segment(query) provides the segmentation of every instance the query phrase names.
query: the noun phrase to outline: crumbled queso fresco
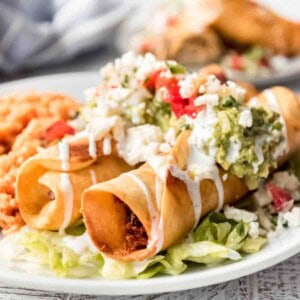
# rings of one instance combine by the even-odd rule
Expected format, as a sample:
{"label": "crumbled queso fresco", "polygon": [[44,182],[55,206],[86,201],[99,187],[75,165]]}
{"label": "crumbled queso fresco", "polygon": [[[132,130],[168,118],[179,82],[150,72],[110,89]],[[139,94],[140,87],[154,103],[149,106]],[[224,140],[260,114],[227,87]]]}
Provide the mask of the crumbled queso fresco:
{"label": "crumbled queso fresco", "polygon": [[253,118],[250,110],[248,109],[246,109],[242,111],[239,118],[238,124],[244,127],[244,128],[249,127],[251,127],[253,124]]}

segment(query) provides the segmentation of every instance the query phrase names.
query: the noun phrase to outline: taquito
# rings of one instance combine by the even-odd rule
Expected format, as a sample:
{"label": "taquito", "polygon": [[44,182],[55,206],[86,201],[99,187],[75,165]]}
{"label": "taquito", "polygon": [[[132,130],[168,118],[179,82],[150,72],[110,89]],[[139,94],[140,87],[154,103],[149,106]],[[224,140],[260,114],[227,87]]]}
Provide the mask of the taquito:
{"label": "taquito", "polygon": [[[165,59],[174,59],[186,65],[204,64],[204,63],[216,61],[221,55],[223,51],[223,45],[220,39],[214,30],[211,29],[211,25],[215,22],[220,12],[220,3],[216,0],[213,2],[205,0],[201,0],[194,5],[187,5],[177,17],[174,23],[167,27],[159,43],[155,44],[155,55],[160,58]],[[160,47],[162,43],[164,47]]]}
{"label": "taquito", "polygon": [[[86,190],[83,195],[82,211],[87,230],[96,247],[105,254],[116,259],[131,261],[139,261],[149,258],[159,252],[183,240],[196,225],[201,218],[213,210],[222,208],[226,204],[232,204],[248,193],[248,188],[243,180],[231,174],[223,176],[225,172],[220,168],[216,167],[216,175],[212,178],[195,181],[186,176],[185,172],[190,150],[188,142],[190,131],[184,131],[178,137],[176,143],[168,157],[156,158],[156,161],[150,161],[139,168],[109,181],[94,185]],[[285,157],[300,148],[300,120],[296,118],[300,113],[300,104],[296,95],[288,89],[277,87],[260,94],[253,102],[258,105],[280,110],[283,120],[288,140],[288,146]]]}
{"label": "taquito", "polygon": [[221,12],[214,25],[214,27],[223,38],[235,44],[244,46],[257,45],[273,50],[273,52],[288,55],[296,55],[300,53],[300,23],[291,21],[280,17],[264,6],[256,2],[248,0],[223,0]]}
{"label": "taquito", "polygon": [[21,215],[27,225],[35,229],[54,230],[63,230],[80,218],[81,214],[81,196],[83,191],[93,184],[111,179],[130,169],[130,167],[120,158],[116,154],[115,146],[113,143],[110,155],[104,155],[103,150],[103,140],[92,144],[85,138],[68,141],[64,141],[45,150],[36,155],[24,163],[19,170],[17,179],[16,188],[17,199]]}

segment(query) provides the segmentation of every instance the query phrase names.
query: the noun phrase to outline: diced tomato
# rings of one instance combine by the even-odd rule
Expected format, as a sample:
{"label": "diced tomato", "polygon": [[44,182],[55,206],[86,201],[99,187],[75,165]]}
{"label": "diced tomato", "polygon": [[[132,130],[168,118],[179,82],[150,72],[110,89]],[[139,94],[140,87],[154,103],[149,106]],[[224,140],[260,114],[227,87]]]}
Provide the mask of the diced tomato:
{"label": "diced tomato", "polygon": [[163,93],[163,101],[170,104],[171,108],[174,113],[178,118],[186,114],[191,117],[195,117],[197,112],[203,109],[203,107],[197,107],[194,105],[194,101],[197,96],[197,91],[192,97],[188,98],[183,98],[180,93],[179,80],[174,76],[165,76],[163,70],[157,70],[151,74],[147,80],[144,84],[147,89],[154,92],[155,90],[164,89],[166,90],[166,93]]}
{"label": "diced tomato", "polygon": [[168,90],[168,99],[162,99],[166,102],[171,103],[174,101],[178,101],[181,97],[179,91],[180,87],[179,89],[178,79],[175,77],[167,77],[161,74],[157,78],[155,87],[156,89],[165,88]]}
{"label": "diced tomato", "polygon": [[177,21],[178,21],[178,17],[176,16],[169,16],[167,19],[167,23],[166,21],[167,26],[173,27],[172,26],[176,25]]}
{"label": "diced tomato", "polygon": [[157,81],[159,76],[163,70],[161,69],[159,69],[153,72],[153,73],[149,75],[149,77],[145,80],[144,85],[149,91],[154,92],[154,91],[156,87]]}
{"label": "diced tomato", "polygon": [[49,127],[47,129],[44,134],[43,139],[47,141],[48,142],[52,142],[56,140],[62,139],[65,135],[74,135],[75,133],[75,129],[69,125],[68,126],[67,122],[61,120],[55,122]]}
{"label": "diced tomato", "polygon": [[152,43],[149,41],[144,41],[144,42],[140,44],[138,48],[139,48],[139,52],[144,53],[151,52],[151,51],[153,47]]}
{"label": "diced tomato", "polygon": [[239,54],[234,54],[233,56],[232,54],[231,61],[231,66],[234,70],[238,70],[239,71],[243,69],[243,60],[242,56],[238,55]]}
{"label": "diced tomato", "polygon": [[292,198],[291,194],[287,191],[273,184],[269,183],[267,186],[267,190],[268,190],[272,198],[272,205],[274,208],[276,212],[278,212],[282,211],[285,206]]}

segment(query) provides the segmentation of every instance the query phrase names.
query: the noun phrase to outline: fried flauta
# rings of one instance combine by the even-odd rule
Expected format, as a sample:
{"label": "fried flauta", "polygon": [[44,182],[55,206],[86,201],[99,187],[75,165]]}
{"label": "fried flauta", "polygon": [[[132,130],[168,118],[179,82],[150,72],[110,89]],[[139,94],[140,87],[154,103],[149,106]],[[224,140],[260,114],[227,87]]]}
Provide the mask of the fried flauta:
{"label": "fried flauta", "polygon": [[295,55],[300,53],[300,23],[293,22],[278,16],[270,10],[263,6],[253,1],[247,0],[223,0],[221,13],[214,25],[214,27],[223,38],[232,42],[235,44],[245,46],[257,45],[271,49],[276,53],[287,55]]}
{"label": "fried flauta", "polygon": [[[116,150],[113,143],[110,155],[103,155],[103,141],[98,141],[92,146],[88,139],[83,138],[78,140],[70,141],[64,141],[41,152],[24,163],[20,169],[18,174],[16,188],[17,199],[21,215],[27,225],[33,228],[49,230],[63,230],[78,220],[81,215],[81,196],[84,190],[93,184],[111,179],[130,169],[130,167],[120,158],[116,154]],[[95,148],[91,152],[91,147]]]}
{"label": "fried flauta", "polygon": [[[196,181],[187,176],[186,171],[190,150],[188,142],[190,131],[184,131],[179,136],[169,156],[165,157],[157,157],[139,168],[109,181],[94,185],[86,190],[83,195],[83,210],[84,221],[89,235],[97,248],[107,255],[116,259],[131,261],[140,261],[151,257],[157,253],[183,240],[198,223],[201,218],[213,210],[220,209],[227,204],[232,204],[247,194],[248,188],[243,180],[229,173],[225,177],[223,169],[216,167],[216,174],[209,179],[204,177]],[[300,147],[300,120],[296,118],[300,115],[300,106],[297,96],[288,89],[277,87],[266,91],[251,101],[251,105],[257,105],[271,108],[280,112],[284,123],[288,143],[283,156],[279,158],[280,162]]]}

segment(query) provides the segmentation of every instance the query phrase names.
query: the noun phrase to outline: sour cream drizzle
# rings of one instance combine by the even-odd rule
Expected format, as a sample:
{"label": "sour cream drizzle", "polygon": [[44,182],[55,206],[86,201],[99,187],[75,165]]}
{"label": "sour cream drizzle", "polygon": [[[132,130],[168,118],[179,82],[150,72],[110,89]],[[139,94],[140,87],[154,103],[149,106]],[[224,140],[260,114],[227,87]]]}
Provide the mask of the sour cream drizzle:
{"label": "sour cream drizzle", "polygon": [[69,174],[65,173],[61,173],[60,175],[61,183],[61,190],[63,195],[64,201],[64,218],[62,223],[59,229],[59,233],[62,234],[66,228],[70,225],[72,218],[74,202],[74,197],[73,188],[70,179]]}
{"label": "sour cream drizzle", "polygon": [[112,148],[111,147],[111,138],[109,137],[105,137],[103,140],[103,154],[106,155],[110,155],[111,153]]}
{"label": "sour cream drizzle", "polygon": [[97,183],[97,180],[95,171],[92,169],[89,170],[89,171],[91,178],[91,179],[93,185]]}
{"label": "sour cream drizzle", "polygon": [[179,168],[174,166],[170,166],[170,171],[173,176],[181,180],[186,184],[187,190],[192,202],[193,206],[195,220],[194,224],[194,228],[196,227],[200,219],[202,211],[202,203],[200,189],[199,184],[200,186],[200,178],[191,179],[187,172],[188,171],[184,171]]}
{"label": "sour cream drizzle", "polygon": [[58,145],[59,150],[59,154],[61,162],[61,167],[63,171],[67,171],[69,168],[69,158],[70,152],[69,145],[66,141],[62,140]]}
{"label": "sour cream drizzle", "polygon": [[282,132],[283,135],[285,140],[285,144],[284,153],[280,153],[283,154],[287,152],[288,152],[289,148],[288,140],[287,129],[286,123],[283,117],[282,118],[281,110],[275,95],[271,89],[268,89],[263,92],[265,96],[268,103],[269,108],[274,111],[280,114],[280,120],[283,125]]}
{"label": "sour cream drizzle", "polygon": [[149,212],[151,220],[151,237],[148,241],[148,243],[147,248],[151,248],[152,246],[156,244],[156,251],[158,252],[160,251],[163,244],[163,221],[161,217],[160,219],[159,213],[155,208],[153,205],[152,200],[151,194],[148,188],[143,181],[134,174],[130,173],[127,173],[123,175],[125,175],[129,177],[140,187],[144,194],[146,198]]}
{"label": "sour cream drizzle", "polygon": [[96,158],[97,156],[97,150],[95,138],[93,134],[89,134],[89,154],[92,158]]}
{"label": "sour cream drizzle", "polygon": [[[189,140],[189,151],[187,159],[187,170],[183,170],[175,166],[170,166],[170,171],[173,176],[178,178],[183,181],[186,185],[188,193],[191,199],[193,205],[195,222],[194,223],[194,228],[196,227],[201,217],[202,213],[202,205],[201,192],[200,185],[202,180],[208,179],[213,181],[218,193],[218,204],[216,210],[219,211],[223,207],[224,203],[224,193],[223,184],[219,172],[219,170],[215,163],[214,154],[208,155],[201,151],[193,142],[194,141]],[[196,169],[194,170],[195,174],[193,178],[191,178],[190,173],[196,166]],[[212,151],[214,153],[213,148]]]}
{"label": "sour cream drizzle", "polygon": [[156,178],[155,183],[155,193],[156,203],[159,210],[160,210],[161,206],[162,195],[163,185],[160,179],[158,178]]}

